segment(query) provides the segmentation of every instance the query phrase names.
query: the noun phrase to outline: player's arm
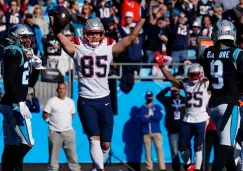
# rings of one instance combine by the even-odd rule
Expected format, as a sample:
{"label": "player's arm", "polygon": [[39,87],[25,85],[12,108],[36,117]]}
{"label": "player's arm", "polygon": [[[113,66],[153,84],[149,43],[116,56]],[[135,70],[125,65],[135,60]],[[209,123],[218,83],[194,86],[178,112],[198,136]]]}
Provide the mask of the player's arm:
{"label": "player's arm", "polygon": [[42,115],[42,117],[46,123],[49,123],[50,119],[49,118],[49,113],[44,111]]}
{"label": "player's arm", "polygon": [[40,70],[38,70],[34,68],[32,68],[32,70],[29,76],[29,85],[27,86],[32,87],[34,87],[37,81],[38,81]]}
{"label": "player's arm", "polygon": [[150,118],[151,119],[157,122],[159,122],[162,118],[162,112],[161,107],[160,107],[156,105],[156,109],[154,115],[151,115]]}
{"label": "player's arm", "polygon": [[43,110],[42,118],[43,118],[45,122],[49,124],[50,121],[49,116],[50,112],[51,114],[52,108],[52,103],[51,99],[47,101],[49,102],[46,103],[46,105]]}
{"label": "player's arm", "polygon": [[53,16],[56,13],[57,16],[59,14],[58,11],[54,11],[56,10],[54,9],[59,7],[54,7],[50,12],[48,15],[49,15],[50,23],[54,33],[61,46],[66,53],[71,57],[73,57],[75,53],[75,49],[76,49],[74,44],[65,36],[61,33],[61,31],[59,23],[56,23],[56,22]]}
{"label": "player's arm", "polygon": [[239,84],[240,90],[240,92],[243,93],[243,52],[242,49],[239,53],[236,63],[237,63],[237,68],[239,76],[239,80],[240,86]]}
{"label": "player's arm", "polygon": [[132,44],[132,42],[136,39],[139,34],[139,33],[141,30],[145,22],[145,19],[143,18],[142,17],[133,29],[131,33],[126,37],[125,37],[116,43],[112,48],[112,52],[114,57],[118,56],[121,53],[125,51],[128,46]]}
{"label": "player's arm", "polygon": [[141,18],[134,28],[133,28],[131,33],[126,37],[125,37],[116,43],[112,48],[112,52],[114,57],[118,56],[119,54],[125,51],[128,46],[132,44],[132,43],[138,36],[146,20],[146,19],[149,15],[150,3],[148,2],[147,1],[146,8],[142,11]]}
{"label": "player's arm", "polygon": [[11,101],[13,101],[17,103],[21,102],[21,96],[20,94],[21,92],[17,90],[15,80],[17,76],[17,73],[19,73],[19,67],[21,64],[22,55],[20,51],[16,49],[10,49],[12,50],[8,50],[3,53],[4,70],[4,85],[6,88],[7,92],[11,98],[12,98]]}
{"label": "player's arm", "polygon": [[165,63],[164,60],[163,56],[158,52],[158,51],[154,53],[154,57],[156,62],[159,66],[159,67],[164,75],[175,87],[180,88],[181,86],[181,82],[173,76],[170,73],[165,67],[164,64]]}

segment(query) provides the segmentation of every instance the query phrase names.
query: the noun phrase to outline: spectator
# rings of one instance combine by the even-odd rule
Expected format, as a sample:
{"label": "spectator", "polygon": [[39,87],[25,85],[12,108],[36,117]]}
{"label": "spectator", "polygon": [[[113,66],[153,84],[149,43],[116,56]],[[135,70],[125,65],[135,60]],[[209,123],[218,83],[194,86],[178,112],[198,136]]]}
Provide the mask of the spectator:
{"label": "spectator", "polygon": [[5,36],[7,31],[7,27],[6,26],[3,22],[4,14],[2,10],[0,10],[0,54],[1,52],[5,46]]}
{"label": "spectator", "polygon": [[211,23],[210,17],[207,15],[205,15],[202,20],[202,21],[201,36],[210,37],[211,39],[211,35],[212,33],[213,27]]}
{"label": "spectator", "polygon": [[8,9],[4,1],[5,0],[0,0],[0,3],[2,7],[4,13],[6,13],[6,24],[7,28],[9,28],[15,24],[22,24],[23,22],[23,15],[25,11],[27,8],[28,4],[28,0],[24,0],[24,2],[21,7],[20,9],[17,2],[17,0],[10,0],[9,3],[9,7]]}
{"label": "spectator", "polygon": [[34,88],[29,88],[28,94],[26,98],[26,101],[25,101],[28,108],[29,108],[30,112],[37,113],[41,112],[40,111],[40,105],[39,100],[37,96],[37,94]]}
{"label": "spectator", "polygon": [[34,24],[33,19],[33,15],[29,13],[27,14],[26,15],[25,24],[29,27],[30,27],[33,32],[34,33],[37,47],[35,48],[34,49],[35,54],[37,54],[37,56],[42,56],[44,53],[42,41],[42,33],[38,25]]}
{"label": "spectator", "polygon": [[222,4],[216,4],[216,6],[215,4],[213,8],[214,12],[214,13],[211,17],[212,26],[214,26],[218,21],[222,19],[223,9],[221,5]]}
{"label": "spectator", "polygon": [[112,21],[113,21],[113,15],[114,11],[112,1],[100,0],[98,0],[96,5],[95,8],[95,13],[97,17],[101,19],[101,21],[104,26],[105,30],[109,29],[108,28],[108,24]]}
{"label": "spectator", "polygon": [[33,16],[33,24],[36,24],[40,29],[43,36],[44,37],[46,37],[49,32],[48,25],[47,21],[45,20],[43,15],[43,11],[41,7],[42,6],[37,5],[34,7]]}
{"label": "spectator", "polygon": [[[173,87],[168,87],[159,92],[156,97],[159,102],[164,105],[166,113],[165,120],[165,126],[167,130],[168,134],[169,142],[171,150],[172,163],[172,167],[174,171],[176,171],[180,170],[179,147],[178,149],[179,138],[179,134],[184,115],[185,115],[185,97],[184,97],[180,95],[180,90],[175,87],[171,86]],[[171,92],[171,96],[169,97],[165,96],[170,90]]]}
{"label": "spectator", "polygon": [[47,103],[44,109],[43,115],[43,119],[49,124],[49,134],[48,138],[49,144],[49,159],[48,170],[58,170],[59,167],[58,162],[58,158],[61,147],[63,147],[67,157],[69,169],[72,171],[81,171],[81,168],[78,162],[76,151],[76,137],[75,132],[72,127],[72,119],[76,111],[75,106],[73,100],[65,96],[66,92],[66,88],[67,88],[65,83],[59,83],[57,89],[57,96],[53,97]]}
{"label": "spectator", "polygon": [[[184,62],[187,58],[188,60],[188,48],[190,41],[190,36],[189,32],[190,32],[189,26],[190,25],[186,24],[186,17],[184,12],[180,12],[178,16],[178,21],[175,21],[175,23],[172,22],[172,51],[171,55],[173,59],[172,59],[174,63],[179,63]],[[178,65],[176,66],[173,67],[178,70]],[[178,72],[177,70],[176,72]]]}
{"label": "spectator", "polygon": [[185,14],[188,21],[188,24],[191,26],[193,22],[196,18],[197,14],[198,1],[196,0],[178,0],[176,4],[175,3],[175,7]]}
{"label": "spectator", "polygon": [[147,91],[145,96],[146,102],[141,108],[140,106],[140,114],[139,114],[142,124],[142,132],[144,141],[146,158],[146,167],[148,171],[152,171],[153,169],[153,164],[151,154],[151,148],[152,140],[154,142],[157,154],[159,165],[159,167],[160,171],[165,171],[166,169],[164,159],[164,153],[162,147],[162,138],[160,126],[160,121],[162,118],[162,111],[160,106],[153,103],[153,98],[154,100],[153,94],[151,91]]}
{"label": "spectator", "polygon": [[225,12],[232,9],[236,6],[237,6],[237,5],[239,2],[239,0],[215,0],[216,3],[222,4],[224,11]]}
{"label": "spectator", "polygon": [[137,22],[140,18],[140,14],[141,0],[120,0],[121,6],[121,12],[120,10],[121,14],[121,24],[122,26],[125,25],[125,16],[126,12],[130,11],[131,12],[133,13],[134,17],[134,21]]}
{"label": "spectator", "polygon": [[84,4],[82,8],[81,14],[79,14],[79,18],[80,16],[79,20],[81,23],[85,23],[87,19],[93,18],[94,17],[93,14],[92,10],[93,10],[92,6],[88,4]]}
{"label": "spectator", "polygon": [[155,24],[150,23],[148,26],[147,30],[148,30],[147,34],[146,49],[146,54],[148,59],[147,62],[150,63],[154,62],[154,53],[155,51],[159,51],[162,54],[167,55],[165,46],[163,46],[163,44],[166,45],[168,41],[168,37],[171,35],[170,31],[168,27],[166,27],[166,22],[164,17],[161,17],[157,19]]}
{"label": "spectator", "polygon": [[231,12],[232,19],[232,23],[233,21],[236,25],[236,28],[239,28],[238,24],[239,24],[243,14],[243,0],[239,0],[239,4],[235,7],[232,9],[232,14]]}
{"label": "spectator", "polygon": [[193,50],[197,51],[198,47],[198,38],[200,35],[200,28],[201,28],[200,24],[196,21],[195,20],[192,26],[192,30],[190,32],[190,44],[189,49],[193,49]]}
{"label": "spectator", "polygon": [[198,8],[197,10],[199,19],[201,20],[199,20],[200,22],[205,15],[209,15],[213,14],[213,10],[214,2],[213,0],[199,0],[198,3],[197,8]]}

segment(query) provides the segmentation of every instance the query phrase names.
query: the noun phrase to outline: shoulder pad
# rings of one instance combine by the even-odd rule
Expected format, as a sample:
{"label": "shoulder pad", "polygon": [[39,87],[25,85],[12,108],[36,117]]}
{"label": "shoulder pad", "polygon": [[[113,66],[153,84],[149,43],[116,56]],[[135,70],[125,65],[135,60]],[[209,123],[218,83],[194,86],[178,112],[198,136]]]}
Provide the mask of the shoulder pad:
{"label": "shoulder pad", "polygon": [[11,55],[15,56],[18,52],[23,56],[23,52],[21,48],[15,45],[12,45],[8,46],[3,49],[4,53],[10,56]]}
{"label": "shoulder pad", "polygon": [[107,38],[107,44],[108,46],[113,44],[114,42],[115,44],[115,40],[111,38],[107,37],[106,40]]}
{"label": "shoulder pad", "polygon": [[5,57],[9,58],[11,61],[11,59],[15,59],[19,58],[21,59],[19,65],[20,63],[19,67],[20,66],[24,64],[24,54],[23,50],[19,47],[15,45],[12,45],[8,46],[3,49],[3,53]]}
{"label": "shoulder pad", "polygon": [[73,37],[72,39],[71,37],[71,42],[72,42],[76,45],[80,45],[81,43],[81,41],[79,37]]}
{"label": "shoulder pad", "polygon": [[208,81],[210,80],[206,77],[205,76],[202,80],[203,84],[204,83]]}
{"label": "shoulder pad", "polygon": [[182,80],[183,82],[187,82],[188,80],[188,78],[183,78]]}

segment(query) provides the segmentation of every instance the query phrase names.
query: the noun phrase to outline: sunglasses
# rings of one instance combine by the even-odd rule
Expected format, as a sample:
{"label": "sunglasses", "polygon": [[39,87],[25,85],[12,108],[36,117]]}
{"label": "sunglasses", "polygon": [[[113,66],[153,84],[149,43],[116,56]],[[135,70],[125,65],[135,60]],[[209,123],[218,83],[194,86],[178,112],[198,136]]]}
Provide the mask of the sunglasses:
{"label": "sunglasses", "polygon": [[10,4],[10,6],[17,6],[17,4]]}

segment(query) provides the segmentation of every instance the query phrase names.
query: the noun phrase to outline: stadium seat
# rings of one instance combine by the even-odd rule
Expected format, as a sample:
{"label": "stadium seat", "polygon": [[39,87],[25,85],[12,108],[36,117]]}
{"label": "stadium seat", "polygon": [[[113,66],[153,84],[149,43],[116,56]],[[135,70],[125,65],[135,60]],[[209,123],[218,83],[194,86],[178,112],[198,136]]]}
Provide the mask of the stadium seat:
{"label": "stadium seat", "polygon": [[141,68],[140,71],[139,76],[142,77],[146,77],[151,76],[151,68]]}

